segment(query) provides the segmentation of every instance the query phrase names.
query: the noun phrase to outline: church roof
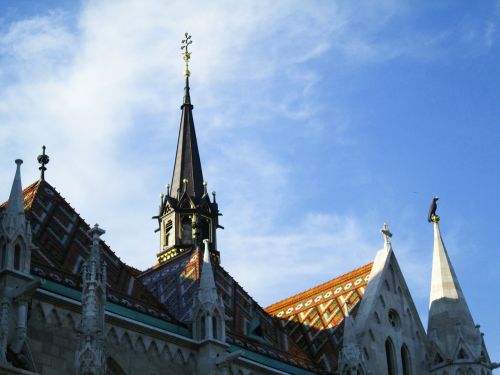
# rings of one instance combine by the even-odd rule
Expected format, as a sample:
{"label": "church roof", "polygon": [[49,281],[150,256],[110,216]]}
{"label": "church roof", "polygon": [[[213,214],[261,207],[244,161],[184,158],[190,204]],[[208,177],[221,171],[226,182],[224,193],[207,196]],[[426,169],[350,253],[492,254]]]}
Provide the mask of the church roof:
{"label": "church roof", "polygon": [[[306,369],[314,371],[318,370],[317,365],[303,348],[290,340],[286,349],[282,338],[287,335],[283,328],[268,314],[220,264],[212,263],[217,291],[223,300],[226,318],[226,335],[227,342],[254,353],[263,355],[273,359]],[[198,287],[201,276],[202,252],[196,248],[182,254],[169,262],[158,264],[147,270],[141,275],[141,279],[144,283],[169,309],[177,319],[186,322],[191,320],[193,297]],[[254,332],[253,328],[258,328]]]}
{"label": "church roof", "polygon": [[343,323],[346,316],[355,313],[358,304],[364,295],[373,263],[371,263],[343,275],[266,307],[266,312],[276,317],[289,336],[309,353],[316,361],[320,361],[324,358],[330,358],[330,366],[335,367],[339,352],[342,345],[343,329]]}
{"label": "church roof", "polygon": [[[80,268],[89,252],[91,241],[90,237],[87,233],[90,227],[56,190],[46,180],[40,180],[31,184],[23,190],[24,204],[26,215],[31,224],[34,244],[38,247],[32,252],[32,273],[41,277],[79,290],[81,286]],[[101,242],[107,268],[109,288],[108,293],[108,300],[126,307],[152,315],[175,323],[177,321],[164,305],[158,301],[136,277],[138,271],[122,262],[105,242]],[[6,202],[0,205],[0,209],[5,209]]]}

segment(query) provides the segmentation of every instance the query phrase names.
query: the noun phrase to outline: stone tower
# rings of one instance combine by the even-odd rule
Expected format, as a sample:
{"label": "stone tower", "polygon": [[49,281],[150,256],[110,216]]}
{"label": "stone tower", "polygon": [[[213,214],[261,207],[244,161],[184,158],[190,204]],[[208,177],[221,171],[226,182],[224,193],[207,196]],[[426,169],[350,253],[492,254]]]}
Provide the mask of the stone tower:
{"label": "stone tower", "polygon": [[428,337],[431,344],[431,362],[430,366],[432,374],[457,374],[462,375],[477,374],[483,375],[490,374],[493,367],[489,358],[479,326],[475,324],[444,244],[440,231],[438,216],[434,215],[432,219],[434,228],[434,242],[428,330]]}

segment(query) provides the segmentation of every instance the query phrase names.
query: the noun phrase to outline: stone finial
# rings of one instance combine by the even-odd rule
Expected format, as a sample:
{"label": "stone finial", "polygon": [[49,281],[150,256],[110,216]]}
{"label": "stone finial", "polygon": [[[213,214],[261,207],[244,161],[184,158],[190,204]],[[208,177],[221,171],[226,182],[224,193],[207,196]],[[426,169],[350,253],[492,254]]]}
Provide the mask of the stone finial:
{"label": "stone finial", "polygon": [[92,238],[94,245],[95,243],[95,242],[100,240],[100,238],[105,232],[106,231],[101,228],[100,228],[98,224],[96,223],[93,228],[88,231],[88,233],[91,237]]}

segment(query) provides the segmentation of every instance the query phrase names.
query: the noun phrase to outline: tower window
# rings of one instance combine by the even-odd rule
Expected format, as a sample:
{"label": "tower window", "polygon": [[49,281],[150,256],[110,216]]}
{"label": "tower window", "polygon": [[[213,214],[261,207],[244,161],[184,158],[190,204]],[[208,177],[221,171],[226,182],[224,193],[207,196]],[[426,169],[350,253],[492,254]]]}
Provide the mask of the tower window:
{"label": "tower window", "polygon": [[172,225],[172,221],[168,221],[165,226],[165,238],[164,245],[167,246],[171,246],[172,244],[172,238],[171,233]]}
{"label": "tower window", "polygon": [[6,266],[6,253],[7,249],[6,248],[6,243],[2,238],[0,241],[0,252],[1,250],[0,259],[0,268],[2,268]]}
{"label": "tower window", "polygon": [[18,244],[15,245],[14,254],[14,269],[19,270],[20,270],[21,262],[21,246]]}
{"label": "tower window", "polygon": [[183,244],[191,244],[192,242],[192,225],[191,221],[189,217],[185,217],[182,222],[182,240]]}

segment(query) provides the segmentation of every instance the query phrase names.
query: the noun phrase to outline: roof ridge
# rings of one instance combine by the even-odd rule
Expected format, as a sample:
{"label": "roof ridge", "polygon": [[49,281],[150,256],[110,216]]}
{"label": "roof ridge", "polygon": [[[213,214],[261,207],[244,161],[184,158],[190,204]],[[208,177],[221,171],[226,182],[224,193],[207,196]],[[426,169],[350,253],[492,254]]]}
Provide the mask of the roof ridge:
{"label": "roof ridge", "polygon": [[265,310],[268,313],[272,315],[269,311],[278,308],[276,307],[286,302],[291,303],[304,298],[307,294],[311,292],[327,285],[335,282],[335,284],[339,283],[345,279],[349,278],[358,273],[362,273],[361,271],[369,267],[371,268],[373,266],[373,262],[369,263],[355,269],[345,273],[337,277],[335,277],[325,282],[316,285],[310,288],[278,301],[266,307]]}

